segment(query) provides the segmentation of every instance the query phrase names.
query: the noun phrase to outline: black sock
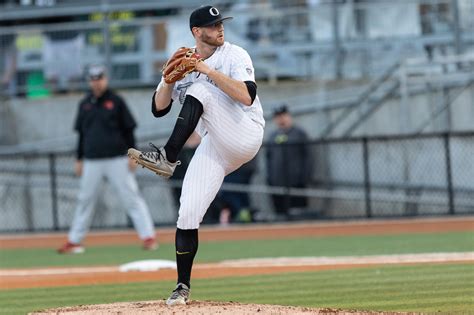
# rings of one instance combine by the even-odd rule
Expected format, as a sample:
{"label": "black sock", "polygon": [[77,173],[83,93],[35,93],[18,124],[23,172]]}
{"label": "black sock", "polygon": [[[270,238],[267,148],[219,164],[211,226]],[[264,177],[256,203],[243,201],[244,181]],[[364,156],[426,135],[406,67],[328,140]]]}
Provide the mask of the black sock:
{"label": "black sock", "polygon": [[198,249],[198,229],[184,230],[177,228],[176,233],[175,243],[176,249],[176,258],[178,275],[178,279],[177,283],[182,283],[186,285],[190,288],[190,280],[193,261]]}
{"label": "black sock", "polygon": [[179,153],[190,136],[195,129],[203,112],[203,106],[199,100],[188,94],[185,99],[172,133],[167,143],[164,147],[166,154],[167,160],[174,163],[177,159]]}

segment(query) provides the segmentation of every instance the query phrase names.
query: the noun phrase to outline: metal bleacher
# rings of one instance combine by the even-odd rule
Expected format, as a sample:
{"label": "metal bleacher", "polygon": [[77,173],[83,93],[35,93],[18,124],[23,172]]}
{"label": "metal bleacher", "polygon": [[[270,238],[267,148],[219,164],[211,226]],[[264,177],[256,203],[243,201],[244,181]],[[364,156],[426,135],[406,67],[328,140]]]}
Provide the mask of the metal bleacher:
{"label": "metal bleacher", "polygon": [[[448,12],[424,13],[407,15],[403,23],[387,14],[386,24],[372,25],[379,13],[393,11],[393,15],[406,10],[417,12],[426,2],[419,0],[396,2],[383,0],[374,2],[338,1],[320,1],[303,4],[299,1],[268,1],[255,4],[250,1],[218,1],[224,14],[234,16],[234,20],[226,26],[226,35],[229,40],[246,48],[252,56],[258,78],[272,82],[286,78],[319,80],[375,78],[397,61],[425,54],[425,47],[432,47],[432,54],[456,54],[473,49],[474,6],[468,1],[461,0],[463,11],[471,11],[459,21],[443,19],[446,15],[450,16],[459,10],[454,1],[442,0],[431,1],[431,6],[448,5]],[[73,35],[81,37],[83,51],[75,62],[83,66],[96,61],[105,63],[113,73],[113,86],[120,87],[147,86],[155,84],[160,65],[175,48],[184,43],[189,44],[192,39],[186,26],[188,13],[201,2],[192,0],[170,1],[143,0],[131,2],[123,1],[62,1],[56,0],[54,6],[38,7],[3,6],[0,15],[0,22],[13,25],[0,28],[0,47],[3,35],[18,35],[19,54],[20,90],[30,72],[50,68],[54,72],[54,65],[45,65],[44,44],[50,38],[54,39],[53,44]],[[63,19],[67,16],[70,22],[40,23],[43,18]],[[440,30],[428,32],[422,28],[430,13],[431,29]],[[60,89],[85,87],[80,77],[79,82]],[[400,24],[411,25],[397,34],[387,30],[400,29]],[[380,29],[387,29],[385,35]],[[53,92],[57,86],[51,85]]]}

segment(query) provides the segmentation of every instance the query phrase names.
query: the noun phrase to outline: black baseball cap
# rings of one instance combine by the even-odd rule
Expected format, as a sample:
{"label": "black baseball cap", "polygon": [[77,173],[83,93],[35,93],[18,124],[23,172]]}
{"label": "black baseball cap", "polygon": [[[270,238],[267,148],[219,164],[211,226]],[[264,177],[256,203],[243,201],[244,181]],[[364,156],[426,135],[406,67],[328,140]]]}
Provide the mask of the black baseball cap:
{"label": "black baseball cap", "polygon": [[200,27],[209,26],[214,24],[228,19],[232,19],[234,17],[222,17],[219,11],[216,7],[210,6],[203,6],[191,12],[190,19],[190,29],[192,30],[193,27]]}
{"label": "black baseball cap", "polygon": [[284,104],[274,109],[273,113],[273,117],[277,116],[282,114],[289,113],[288,106],[285,104]]}
{"label": "black baseball cap", "polygon": [[99,64],[95,64],[88,67],[87,76],[88,80],[97,80],[103,78],[106,74],[106,70],[105,66]]}

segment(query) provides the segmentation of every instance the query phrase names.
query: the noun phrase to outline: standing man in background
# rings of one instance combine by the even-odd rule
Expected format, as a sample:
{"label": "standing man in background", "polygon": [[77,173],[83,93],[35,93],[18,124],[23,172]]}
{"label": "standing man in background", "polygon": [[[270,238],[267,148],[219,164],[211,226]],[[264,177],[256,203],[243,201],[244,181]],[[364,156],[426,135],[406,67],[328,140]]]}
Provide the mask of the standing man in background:
{"label": "standing man in background", "polygon": [[[270,145],[267,149],[267,183],[271,186],[305,188],[308,184],[312,174],[311,154],[306,143],[308,139],[306,132],[302,129],[294,124],[292,116],[286,105],[282,105],[274,110],[273,117],[273,121],[277,128],[275,131],[270,134],[269,141]],[[307,198],[299,196],[297,197],[287,195],[273,194],[272,198],[275,210],[277,216],[277,220],[284,220],[288,219],[289,209],[299,209],[307,207]]]}
{"label": "standing man in background", "polygon": [[175,242],[178,278],[176,287],[167,300],[168,305],[185,304],[189,301],[191,272],[194,258],[198,249],[198,229],[209,206],[218,192],[226,175],[231,173],[250,160],[256,155],[262,144],[265,123],[255,81],[254,68],[250,57],[245,50],[224,40],[224,21],[231,17],[222,17],[218,9],[212,6],[203,6],[191,12],[189,27],[196,43],[195,50],[202,60],[197,61],[195,71],[173,83],[167,83],[163,77],[152,98],[152,112],[157,118],[166,115],[170,110],[173,100],[181,103],[182,107],[171,135],[166,145],[161,148],[155,147],[155,151],[143,152],[133,149],[129,149],[129,155],[142,165],[163,176],[170,177],[179,163],[178,154],[195,129],[202,139],[189,165],[183,181]]}
{"label": "standing man in background", "polygon": [[157,248],[153,224],[147,205],[139,192],[137,183],[133,172],[137,165],[126,156],[127,148],[135,146],[134,131],[136,123],[123,99],[108,88],[108,80],[104,67],[100,65],[95,65],[89,68],[88,77],[91,92],[80,102],[74,128],[79,134],[75,171],[76,175],[81,177],[78,203],[68,237],[68,242],[58,249],[60,254],[85,252],[81,243],[89,228],[99,192],[99,186],[105,176],[124,205],[143,244],[144,250],[153,250]]}

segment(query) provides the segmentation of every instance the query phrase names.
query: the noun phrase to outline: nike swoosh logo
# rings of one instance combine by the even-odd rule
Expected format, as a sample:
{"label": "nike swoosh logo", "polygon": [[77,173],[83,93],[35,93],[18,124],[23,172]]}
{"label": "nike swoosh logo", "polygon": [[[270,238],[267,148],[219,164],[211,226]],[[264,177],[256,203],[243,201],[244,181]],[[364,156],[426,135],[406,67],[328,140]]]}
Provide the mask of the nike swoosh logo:
{"label": "nike swoosh logo", "polygon": [[181,255],[188,254],[191,252],[184,252],[176,251],[176,254]]}
{"label": "nike swoosh logo", "polygon": [[184,119],[183,117],[179,117],[179,115],[177,119],[185,120]]}

